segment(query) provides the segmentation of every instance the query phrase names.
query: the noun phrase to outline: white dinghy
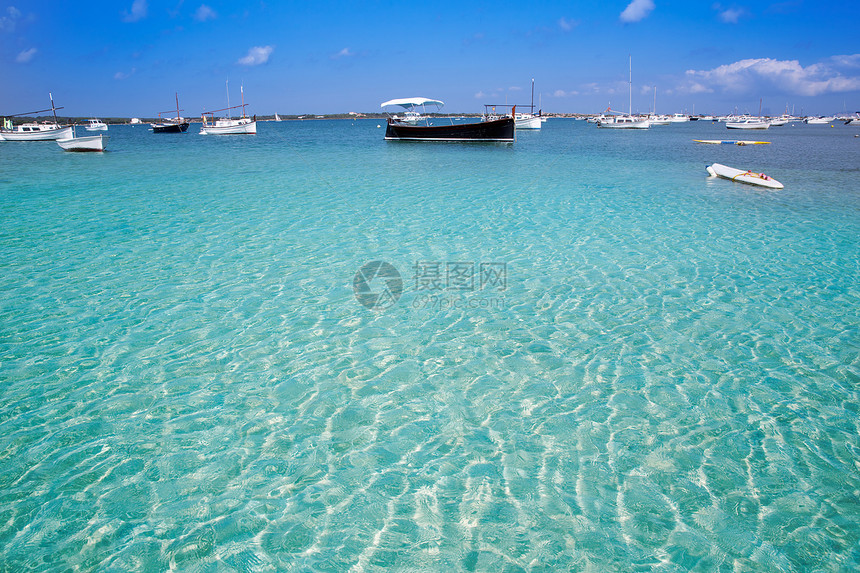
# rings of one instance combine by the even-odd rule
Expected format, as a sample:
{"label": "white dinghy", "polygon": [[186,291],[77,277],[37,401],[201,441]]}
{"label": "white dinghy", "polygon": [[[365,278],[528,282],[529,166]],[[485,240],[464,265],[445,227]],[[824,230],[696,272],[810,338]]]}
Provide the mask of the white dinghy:
{"label": "white dinghy", "polygon": [[721,164],[715,163],[706,168],[707,172],[713,177],[718,177],[773,189],[783,189],[785,185],[762,173],[755,173],[749,170],[743,170],[732,168]]}

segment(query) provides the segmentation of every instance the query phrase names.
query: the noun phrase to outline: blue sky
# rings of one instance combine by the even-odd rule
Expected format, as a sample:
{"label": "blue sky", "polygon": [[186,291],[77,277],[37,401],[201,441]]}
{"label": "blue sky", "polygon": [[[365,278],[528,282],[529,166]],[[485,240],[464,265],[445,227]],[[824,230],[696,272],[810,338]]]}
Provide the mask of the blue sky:
{"label": "blue sky", "polygon": [[650,111],[655,97],[657,112],[727,113],[733,111],[757,113],[761,98],[763,110],[779,115],[788,104],[796,113],[821,114],[860,110],[860,1],[787,0],[778,2],[658,0],[510,2],[354,3],[320,1],[243,3],[191,0],[0,1],[0,115],[47,108],[49,90],[68,115],[151,117],[174,106],[175,91],[186,116],[225,106],[225,81],[229,79],[232,105],[239,102],[239,86],[243,83],[250,114],[315,114],[377,111],[381,102],[396,97],[424,96],[443,100],[450,112],[480,112],[484,103],[529,103],[531,79],[535,79],[535,100],[548,112],[598,112],[610,106],[628,110],[628,55],[633,57],[633,111]]}

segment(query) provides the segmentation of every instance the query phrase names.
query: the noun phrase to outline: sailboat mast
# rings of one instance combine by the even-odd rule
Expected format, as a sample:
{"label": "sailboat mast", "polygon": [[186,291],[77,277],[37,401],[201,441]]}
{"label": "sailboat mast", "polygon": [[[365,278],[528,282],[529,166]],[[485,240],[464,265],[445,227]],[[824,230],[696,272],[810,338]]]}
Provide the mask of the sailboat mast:
{"label": "sailboat mast", "polygon": [[230,110],[229,95],[229,80],[226,80],[225,83],[226,88],[227,106],[227,117],[230,117],[230,113],[229,108]]}
{"label": "sailboat mast", "polygon": [[243,86],[244,85],[240,84],[240,89],[242,105],[242,115],[243,119],[245,117],[245,113],[244,98]]}
{"label": "sailboat mast", "polygon": [[177,115],[177,121],[181,121],[180,118],[180,113],[178,101],[178,92],[175,92],[176,103]]}
{"label": "sailboat mast", "polygon": [[531,95],[531,112],[533,115],[533,110],[534,104],[533,106],[534,100],[534,78],[532,78]]}
{"label": "sailboat mast", "polygon": [[632,55],[629,55],[629,115],[632,116]]}
{"label": "sailboat mast", "polygon": [[54,123],[57,124],[56,109],[53,101],[52,94],[53,93],[49,92],[49,96],[51,103],[53,116],[54,118]]}

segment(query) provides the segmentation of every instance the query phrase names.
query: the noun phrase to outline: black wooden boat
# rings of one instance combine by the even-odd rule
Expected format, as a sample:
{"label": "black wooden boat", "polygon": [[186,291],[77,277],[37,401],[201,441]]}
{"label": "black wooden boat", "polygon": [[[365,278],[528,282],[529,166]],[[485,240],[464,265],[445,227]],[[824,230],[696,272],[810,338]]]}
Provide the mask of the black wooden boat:
{"label": "black wooden boat", "polygon": [[186,132],[189,126],[189,123],[185,121],[177,123],[167,122],[160,124],[152,124],[153,133],[181,133]]}
{"label": "black wooden boat", "polygon": [[[180,115],[181,110],[179,109],[178,96],[178,92],[176,95],[176,119],[165,119],[157,124],[155,123],[151,124],[153,133],[182,133],[186,132],[189,126],[189,122],[185,121]],[[159,119],[162,113],[172,113],[172,110],[168,112],[159,112]]]}
{"label": "black wooden boat", "polygon": [[385,136],[386,140],[430,141],[447,142],[514,142],[515,124],[513,117],[504,117],[497,120],[443,125],[412,125],[399,122],[390,118],[388,120]]}

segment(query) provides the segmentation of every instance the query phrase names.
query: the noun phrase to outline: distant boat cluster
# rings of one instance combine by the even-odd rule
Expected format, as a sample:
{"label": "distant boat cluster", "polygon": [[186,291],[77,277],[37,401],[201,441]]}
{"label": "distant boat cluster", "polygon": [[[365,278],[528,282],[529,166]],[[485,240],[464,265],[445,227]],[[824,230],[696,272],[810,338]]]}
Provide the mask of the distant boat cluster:
{"label": "distant boat cluster", "polygon": [[[39,141],[54,140],[64,151],[95,152],[104,151],[109,136],[101,135],[77,136],[74,125],[60,125],[57,119],[56,111],[63,108],[54,106],[53,95],[49,94],[52,108],[14,115],[3,119],[3,124],[0,130],[0,141]],[[242,105],[229,106],[229,90],[226,108],[202,113],[203,125],[199,133],[203,135],[256,134],[256,118],[247,117],[245,111],[244,93],[242,88]],[[176,117],[162,117],[162,114],[173,113],[173,110],[158,113],[158,122],[150,124],[152,132],[157,134],[184,133],[188,130],[190,123],[182,116],[177,92],[175,96],[176,106]],[[49,111],[53,114],[53,122],[46,121],[41,123],[31,122],[13,126],[11,117],[27,116]],[[90,119],[84,127],[85,131],[108,131],[108,125],[98,119]],[[240,118],[231,118],[229,112],[235,109],[242,109]],[[228,115],[216,118],[214,114],[225,111]],[[276,122],[280,120],[276,113]],[[132,124],[140,121],[132,120]]]}
{"label": "distant boat cluster", "polygon": [[[400,98],[387,101],[381,104],[382,109],[401,108],[400,112],[388,115],[385,140],[399,140],[449,142],[464,141],[513,143],[516,130],[539,130],[548,117],[539,109],[535,114],[534,95],[534,80],[532,80],[532,103],[527,105],[486,104],[484,112],[477,121],[463,122],[463,118],[430,116],[425,106],[436,106],[438,111],[445,104],[439,100],[422,97]],[[671,115],[643,114],[632,114],[632,64],[630,78],[630,109],[627,114],[608,109],[599,115],[578,117],[601,128],[618,129],[646,129],[656,126],[695,121],[723,122],[728,129],[762,130],[798,122],[810,124],[829,124],[840,121],[848,125],[860,125],[860,112],[850,115],[836,116],[800,117],[786,113],[775,117],[728,114],[723,116],[675,114]],[[63,108],[54,106],[53,96],[49,94],[51,108],[4,117],[0,126],[0,141],[37,141],[54,140],[65,151],[104,151],[109,136],[103,134],[78,136],[73,125],[62,125],[57,121],[56,111]],[[199,135],[255,135],[257,131],[257,117],[247,117],[242,87],[242,104],[230,107],[228,85],[227,108],[201,113],[202,123]],[[191,123],[181,114],[177,93],[175,116],[162,118],[162,114],[172,114],[174,110],[159,112],[157,121],[149,125],[154,134],[186,133]],[[52,111],[54,120],[13,125],[11,118],[37,114]],[[82,127],[89,132],[108,131],[108,125],[98,119],[92,118]],[[240,116],[236,119],[230,115],[231,110],[240,110]],[[138,118],[132,118],[131,124],[142,124]],[[273,121],[283,121],[276,113]],[[226,115],[220,118],[215,115],[222,112]],[[350,116],[362,116],[351,111]],[[656,88],[654,106],[656,110]]]}

